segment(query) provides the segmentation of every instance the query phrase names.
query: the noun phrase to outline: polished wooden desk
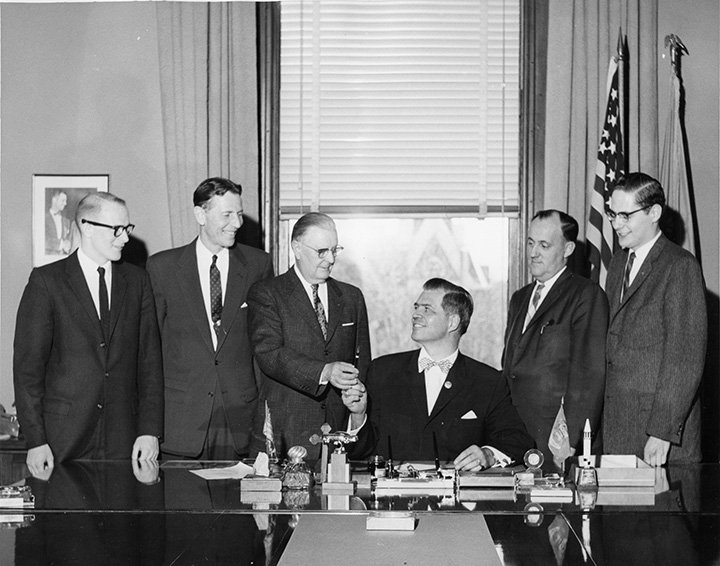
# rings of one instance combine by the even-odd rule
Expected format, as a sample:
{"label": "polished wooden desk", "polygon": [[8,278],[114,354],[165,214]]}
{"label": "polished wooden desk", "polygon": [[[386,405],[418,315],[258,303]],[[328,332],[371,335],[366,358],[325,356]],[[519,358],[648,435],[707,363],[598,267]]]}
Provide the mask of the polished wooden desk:
{"label": "polished wooden desk", "polygon": [[[469,514],[483,515],[498,555],[492,559],[505,564],[720,564],[720,464],[672,467],[666,472],[667,488],[653,496],[598,499],[598,505],[586,512],[574,503],[544,503],[542,512],[528,513],[524,498],[514,500],[506,494],[474,501],[458,501],[455,497],[435,496],[377,498],[367,489],[346,500],[322,496],[319,489],[311,494],[284,493],[276,503],[250,502],[236,480],[205,481],[187,471],[196,462],[162,463],[156,477],[153,469],[134,469],[130,461],[76,462],[56,467],[47,481],[27,477],[23,453],[0,453],[0,470],[5,484],[25,480],[36,496],[35,508],[24,512],[0,509],[0,565],[58,564],[75,565],[148,564],[186,565],[195,564],[278,564],[296,527],[306,516],[341,517],[365,516],[370,510],[412,510],[420,521],[433,517],[455,518]],[[339,519],[325,536],[341,541],[350,540]],[[354,532],[349,553],[363,553],[363,532]],[[324,555],[322,564],[347,563],[346,557]],[[402,562],[408,565],[425,564],[423,556],[408,556]],[[447,548],[448,564],[452,563],[453,548]],[[317,541],[318,550],[323,550],[323,540]]]}

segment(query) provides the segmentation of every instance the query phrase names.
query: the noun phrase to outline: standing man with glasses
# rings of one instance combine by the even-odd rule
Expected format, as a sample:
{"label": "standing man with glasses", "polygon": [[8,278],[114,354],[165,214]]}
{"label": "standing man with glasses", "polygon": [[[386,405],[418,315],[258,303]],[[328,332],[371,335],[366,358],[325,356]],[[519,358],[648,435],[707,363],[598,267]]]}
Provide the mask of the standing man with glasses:
{"label": "standing man with glasses", "polygon": [[189,244],[152,255],[147,264],[153,287],[161,336],[165,382],[165,433],[162,445],[163,456],[173,459],[234,460],[247,456],[258,394],[247,327],[247,293],[252,283],[273,276],[271,259],[264,251],[236,243],[236,235],[244,220],[240,186],[227,179],[215,177],[203,181],[193,193],[194,215],[199,227],[199,236]]}
{"label": "standing man with glasses", "polygon": [[605,339],[608,321],[608,303],[605,293],[597,284],[570,271],[566,265],[575,248],[578,231],[577,220],[562,211],[546,210],[536,213],[530,224],[527,243],[527,260],[534,281],[514,293],[509,305],[503,357],[503,373],[508,383],[513,401],[529,432],[544,455],[547,469],[563,466],[549,450],[549,441],[557,413],[562,405],[566,416],[570,449],[576,451],[582,447],[584,423],[589,419],[593,433],[598,433],[603,400],[605,377]]}
{"label": "standing man with glasses", "polygon": [[158,437],[162,436],[163,418],[162,372],[159,338],[150,279],[142,269],[121,262],[121,253],[133,229],[125,201],[109,193],[90,193],[79,202],[75,219],[80,235],[80,248],[66,259],[32,270],[18,309],[14,343],[14,382],[18,419],[27,444],[27,465],[33,476],[48,477],[56,463],[74,459],[126,459],[155,460],[158,454]]}
{"label": "standing man with glasses", "polygon": [[612,194],[607,214],[617,235],[621,250],[613,256],[608,270],[607,289],[610,305],[610,320],[607,341],[607,377],[604,411],[604,452],[614,454],[635,454],[654,467],[669,462],[697,462],[701,460],[700,439],[700,406],[698,390],[704,367],[707,327],[704,283],[700,267],[694,256],[668,240],[662,233],[659,225],[665,204],[664,192],[658,181],[643,173],[632,173],[619,180]]}
{"label": "standing man with glasses", "polygon": [[[308,451],[308,461],[319,458],[320,447],[311,445],[309,439],[326,421],[336,430],[347,426],[347,413],[341,397],[342,391],[363,380],[371,358],[367,315],[364,297],[358,288],[330,277],[338,252],[342,251],[333,219],[323,213],[312,212],[300,217],[293,229],[290,243],[296,262],[285,274],[253,285],[248,296],[251,338],[256,359],[264,375],[261,390],[261,414],[266,400],[272,416],[275,443],[280,459],[294,445],[304,446]],[[262,417],[256,420],[256,447],[262,451]]]}

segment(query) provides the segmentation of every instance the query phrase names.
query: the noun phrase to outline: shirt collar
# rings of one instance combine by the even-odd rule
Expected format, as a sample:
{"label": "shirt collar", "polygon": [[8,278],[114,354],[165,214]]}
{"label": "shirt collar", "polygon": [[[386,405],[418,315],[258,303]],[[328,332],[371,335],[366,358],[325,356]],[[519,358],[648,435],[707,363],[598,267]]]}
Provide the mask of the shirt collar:
{"label": "shirt collar", "polygon": [[634,264],[639,266],[644,260],[646,258],[650,251],[661,235],[661,231],[658,231],[655,237],[651,240],[639,246],[635,249],[630,248],[627,253],[634,252],[635,254],[635,260]]}
{"label": "shirt collar", "polygon": [[223,248],[216,253],[212,253],[202,242],[199,236],[196,241],[196,253],[198,260],[208,264],[208,265],[212,263],[212,256],[215,255],[218,257],[218,261],[224,262],[225,258],[229,257],[229,251],[227,248]]}
{"label": "shirt collar", "polygon": [[77,250],[77,255],[79,263],[83,272],[97,272],[98,267],[102,267],[105,268],[106,274],[111,268],[111,261],[107,261],[103,264],[98,264],[87,255],[80,246]]}
{"label": "shirt collar", "polygon": [[[567,268],[567,264],[552,277],[543,283],[543,294],[546,295],[562,274]],[[536,287],[541,283],[536,280]]]}

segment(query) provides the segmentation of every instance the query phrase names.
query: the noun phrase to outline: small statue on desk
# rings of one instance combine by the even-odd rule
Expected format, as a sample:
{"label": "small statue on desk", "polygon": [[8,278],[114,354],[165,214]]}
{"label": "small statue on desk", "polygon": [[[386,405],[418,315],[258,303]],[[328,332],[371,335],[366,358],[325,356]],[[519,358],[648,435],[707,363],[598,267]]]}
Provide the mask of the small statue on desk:
{"label": "small statue on desk", "polygon": [[[357,441],[358,437],[354,435],[341,431],[332,432],[332,427],[326,423],[321,426],[322,436],[315,434],[309,439],[314,446],[322,442],[321,463],[321,481],[324,485],[327,482],[333,484],[350,484],[350,466],[347,462],[346,447],[349,444]],[[328,463],[328,447],[331,444],[335,447]]]}

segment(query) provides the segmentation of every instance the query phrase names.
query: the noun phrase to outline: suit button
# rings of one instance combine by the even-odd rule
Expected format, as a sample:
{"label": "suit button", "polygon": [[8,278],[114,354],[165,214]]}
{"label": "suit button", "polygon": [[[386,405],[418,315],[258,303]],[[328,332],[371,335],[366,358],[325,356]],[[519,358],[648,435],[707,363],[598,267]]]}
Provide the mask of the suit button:
{"label": "suit button", "polygon": [[109,374],[108,372],[104,372],[106,373],[104,374],[106,378],[109,378]]}
{"label": "suit button", "polygon": [[511,373],[510,378],[514,380],[515,379],[517,379],[516,375],[512,374]]}
{"label": "suit button", "polygon": [[214,392],[210,391],[212,392],[208,392],[208,397],[214,397]]}
{"label": "suit button", "polygon": [[97,408],[101,410],[103,409],[103,405],[100,403],[98,403],[97,406]]}
{"label": "suit button", "polygon": [[219,365],[219,361],[218,360],[214,360],[214,365],[217,365],[215,366]]}
{"label": "suit button", "polygon": [[106,344],[107,343],[103,342],[99,344],[100,348],[106,348]]}
{"label": "suit button", "polygon": [[323,402],[321,404],[321,409],[324,410],[326,409],[326,404],[327,403]]}

